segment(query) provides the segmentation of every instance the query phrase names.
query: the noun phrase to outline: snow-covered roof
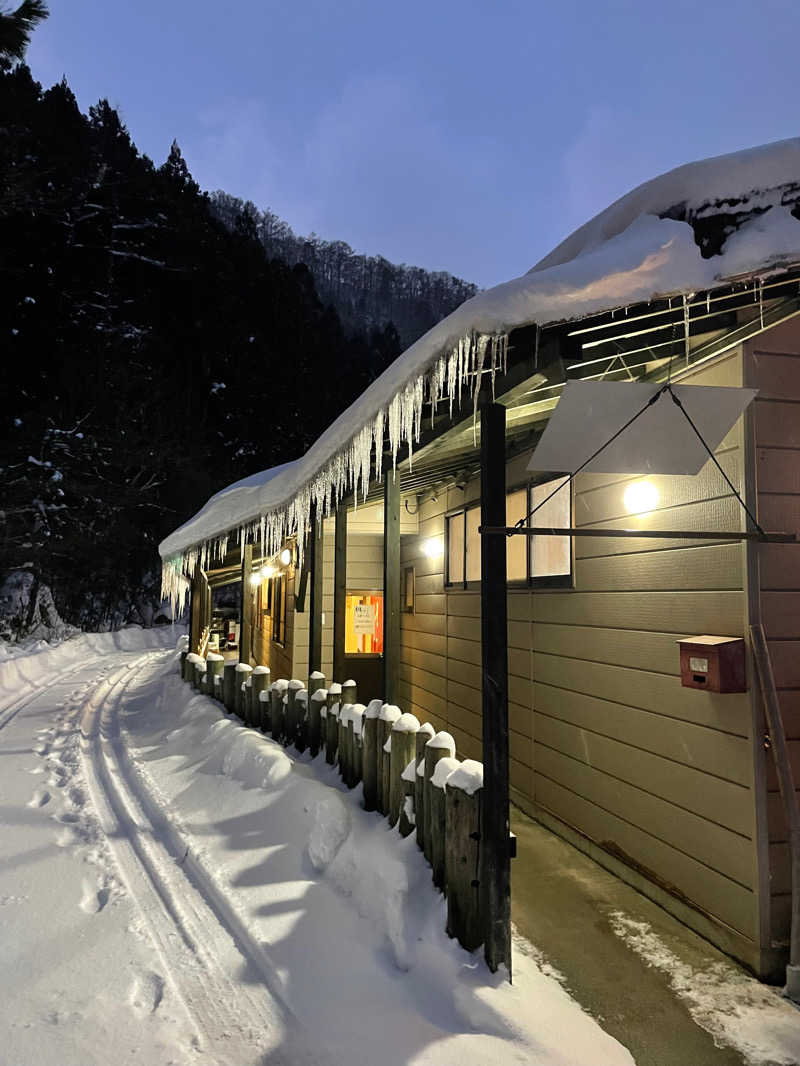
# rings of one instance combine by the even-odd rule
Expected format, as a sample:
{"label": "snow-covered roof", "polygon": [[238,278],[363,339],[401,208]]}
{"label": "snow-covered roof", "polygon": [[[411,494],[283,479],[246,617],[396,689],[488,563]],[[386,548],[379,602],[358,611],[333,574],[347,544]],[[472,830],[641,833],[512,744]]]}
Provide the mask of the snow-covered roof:
{"label": "snow-covered roof", "polygon": [[454,405],[488,364],[502,373],[509,331],[527,324],[544,326],[654,299],[710,289],[746,277],[765,276],[800,262],[800,207],[800,138],[795,138],[682,166],[636,188],[573,233],[526,274],[470,298],[413,344],[331,425],[300,460],[248,477],[212,497],[199,513],[161,542],[165,594],[177,599],[195,565],[224,552],[229,531],[260,539],[265,552],[275,552],[288,534],[305,535],[312,503],[327,515],[347,491],[367,492],[374,444],[379,478],[385,430],[395,459],[400,445],[419,439],[423,402],[432,399]]}

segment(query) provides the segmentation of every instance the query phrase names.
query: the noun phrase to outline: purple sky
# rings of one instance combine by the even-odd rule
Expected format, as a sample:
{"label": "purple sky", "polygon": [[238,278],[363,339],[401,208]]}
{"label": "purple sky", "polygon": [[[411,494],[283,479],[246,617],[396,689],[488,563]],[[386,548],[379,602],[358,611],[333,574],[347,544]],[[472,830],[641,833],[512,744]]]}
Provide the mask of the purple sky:
{"label": "purple sky", "polygon": [[380,0],[240,0],[235,6],[201,0],[143,0],[125,4],[96,0],[50,0],[51,17],[35,34],[28,57],[35,76],[48,85],[65,73],[84,110],[103,95],[118,107],[139,148],[160,163],[177,137],[196,180],[271,208],[299,231],[347,241],[358,251],[455,273],[486,287],[522,273],[574,228],[633,186],[682,162],[800,134],[797,116],[800,3],[794,0],[674,0],[666,5],[652,0],[561,0],[555,4],[528,0],[408,0],[390,4]]}

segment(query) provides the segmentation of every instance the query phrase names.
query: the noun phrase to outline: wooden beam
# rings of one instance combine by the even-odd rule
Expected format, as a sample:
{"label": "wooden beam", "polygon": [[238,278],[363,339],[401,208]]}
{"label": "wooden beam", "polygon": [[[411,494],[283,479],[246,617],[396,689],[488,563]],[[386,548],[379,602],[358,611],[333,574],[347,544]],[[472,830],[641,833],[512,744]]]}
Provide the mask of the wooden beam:
{"label": "wooden beam", "polygon": [[322,661],[322,619],[323,597],[323,523],[317,519],[316,507],[311,511],[311,527],[308,540],[307,565],[311,574],[309,617],[309,656],[308,669],[309,675],[316,671],[321,671]]}
{"label": "wooden beam", "polygon": [[[508,708],[507,637],[506,538],[498,536],[481,536],[482,727],[484,779],[482,796],[480,896],[483,921],[485,958],[492,973],[504,964],[511,979],[510,902],[509,742]],[[483,527],[498,526],[505,521],[506,501],[505,434],[505,409],[501,404],[487,402],[481,409],[481,523]]]}
{"label": "wooden beam", "polygon": [[201,618],[202,610],[202,573],[198,564],[191,579],[190,622],[190,651],[198,653],[202,628]]}
{"label": "wooden beam", "polygon": [[344,668],[345,628],[347,544],[347,505],[345,501],[340,501],[335,516],[334,573],[334,615],[333,638],[333,680],[342,683],[345,679]]}
{"label": "wooden beam", "polygon": [[252,544],[245,544],[242,551],[241,578],[242,585],[241,592],[239,650],[239,661],[249,666],[252,647],[253,600],[251,584],[253,548]]}
{"label": "wooden beam", "polygon": [[383,590],[384,594],[383,637],[384,700],[388,703],[397,705],[400,701],[399,693],[400,623],[401,601],[400,574],[400,514],[401,476],[388,462],[384,468]]}

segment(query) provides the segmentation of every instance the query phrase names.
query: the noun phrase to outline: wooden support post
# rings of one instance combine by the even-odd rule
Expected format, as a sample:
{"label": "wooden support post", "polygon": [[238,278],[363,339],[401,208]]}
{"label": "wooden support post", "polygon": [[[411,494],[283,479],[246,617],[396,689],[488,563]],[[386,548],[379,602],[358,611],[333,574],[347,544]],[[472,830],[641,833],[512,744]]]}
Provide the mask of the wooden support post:
{"label": "wooden support post", "polygon": [[229,661],[224,664],[223,675],[223,690],[222,695],[223,703],[227,712],[233,714],[236,709],[236,696],[237,664]]}
{"label": "wooden support post", "polygon": [[387,703],[396,704],[399,699],[400,613],[401,609],[400,546],[400,510],[401,480],[399,472],[387,465],[384,474],[383,590],[384,594],[383,641],[384,696]]}
{"label": "wooden support post", "polygon": [[213,697],[218,696],[218,690],[215,680],[216,677],[222,677],[225,664],[223,656],[216,653],[209,653],[207,657],[207,694]]}
{"label": "wooden support post", "polygon": [[[311,524],[308,541],[307,561],[303,564],[310,573],[309,636],[309,654],[308,669],[310,677],[322,667],[322,624],[323,602],[323,526],[320,514],[318,521],[316,505],[311,509]],[[309,686],[309,693],[313,695],[313,689]]]}
{"label": "wooden support post", "polygon": [[355,704],[357,701],[357,689],[356,682],[352,680],[347,680],[341,685],[342,704]]}
{"label": "wooden support post", "polygon": [[243,687],[252,671],[252,667],[248,663],[239,662],[236,668],[236,704],[235,711],[238,717],[244,721],[246,717],[246,695]]}
{"label": "wooden support post", "polygon": [[297,751],[301,753],[305,751],[307,746],[308,714],[308,691],[304,688],[297,691],[295,697],[294,709],[295,713],[295,747]]}
{"label": "wooden support post", "polygon": [[[503,964],[511,980],[509,768],[509,728],[508,723],[506,537],[485,535],[481,539],[482,727],[484,782],[482,794],[480,893],[486,963],[493,973]],[[506,414],[503,405],[486,402],[481,409],[481,526],[504,526],[506,510],[505,439]]]}
{"label": "wooden support post", "polygon": [[362,724],[362,775],[364,787],[364,808],[368,811],[374,811],[377,807],[378,792],[377,759],[378,737],[378,718],[383,702],[379,699],[375,699],[370,702],[365,711]]}
{"label": "wooden support post", "polygon": [[430,783],[428,799],[430,806],[430,816],[428,827],[430,838],[430,858],[434,885],[445,892],[446,826],[446,784],[449,778],[460,765],[457,759],[450,757],[445,757],[437,761]]}
{"label": "wooden support post", "polygon": [[416,812],[414,808],[415,800],[415,789],[417,760],[412,757],[401,776],[403,785],[403,798],[398,827],[401,837],[405,838],[413,832],[416,824]]}
{"label": "wooden support post", "polygon": [[353,763],[352,767],[353,777],[353,788],[363,781],[363,736],[364,716],[367,708],[362,704],[354,704],[351,713],[354,737],[353,744]]}
{"label": "wooden support post", "polygon": [[429,863],[433,864],[433,835],[432,822],[433,818],[431,794],[433,790],[432,779],[437,764],[441,759],[449,757],[453,758],[455,754],[455,743],[450,733],[440,731],[425,744],[424,751],[424,775],[423,784],[424,798],[423,802],[424,812],[424,829],[423,852]]}
{"label": "wooden support post", "polygon": [[256,728],[265,729],[265,723],[262,710],[264,706],[260,698],[262,692],[268,688],[270,683],[270,669],[265,666],[258,666],[253,669],[250,714],[250,724]]}
{"label": "wooden support post", "polygon": [[467,760],[448,779],[445,793],[445,837],[446,841],[445,864],[445,877],[447,900],[447,934],[457,940],[468,951],[473,951],[479,947],[483,940],[479,893],[480,819],[482,768],[480,763]]}
{"label": "wooden support post", "polygon": [[284,730],[284,712],[283,697],[286,692],[288,684],[285,679],[278,679],[270,685],[271,734],[274,741],[282,741]]}
{"label": "wooden support post", "polygon": [[424,775],[425,745],[434,735],[434,730],[431,724],[426,722],[422,724],[415,737],[415,758],[418,769],[421,762],[423,769],[423,773],[416,772],[414,786],[414,798],[415,820],[417,835],[417,844],[420,849],[424,849],[425,830]]}
{"label": "wooden support post", "polygon": [[338,748],[338,717],[341,704],[341,684],[334,682],[328,687],[327,708],[325,723],[325,738],[326,762],[330,765],[335,765]]}
{"label": "wooden support post", "polygon": [[335,517],[334,572],[333,664],[333,677],[340,678],[344,676],[345,622],[346,599],[347,529],[347,507],[345,501],[340,501]]}
{"label": "wooden support post", "polygon": [[356,683],[349,679],[342,684],[342,691],[339,721],[339,733],[338,744],[340,772],[344,782],[351,788],[351,774],[353,754],[353,737],[350,719],[349,708],[356,704]]}
{"label": "wooden support post", "polygon": [[376,761],[377,791],[377,809],[381,815],[389,815],[389,791],[390,753],[385,752],[385,746],[391,735],[392,724],[400,717],[401,712],[397,706],[384,703],[379,714],[378,723]]}
{"label": "wooden support post", "polygon": [[202,591],[203,575],[198,563],[191,580],[190,621],[190,651],[196,654],[199,653],[200,640],[202,631]]}
{"label": "wooden support post", "polygon": [[253,548],[252,544],[246,544],[242,546],[241,583],[240,631],[239,640],[239,661],[249,666],[252,652],[253,593],[251,583]]}
{"label": "wooden support post", "polygon": [[297,739],[297,709],[295,705],[297,693],[303,689],[303,683],[298,679],[293,679],[288,682],[286,693],[287,699],[285,712],[284,731],[284,742],[286,746],[295,744]]}
{"label": "wooden support post", "polygon": [[322,709],[327,699],[327,689],[319,687],[312,691],[310,695],[308,729],[308,744],[311,757],[316,757],[319,753],[322,743],[322,731],[323,723],[327,721],[322,716]]}
{"label": "wooden support post", "polygon": [[392,725],[391,732],[392,744],[391,742],[389,785],[389,822],[392,827],[398,824],[405,794],[405,787],[402,776],[405,770],[415,753],[415,738],[420,725],[418,720],[413,714],[404,713]]}

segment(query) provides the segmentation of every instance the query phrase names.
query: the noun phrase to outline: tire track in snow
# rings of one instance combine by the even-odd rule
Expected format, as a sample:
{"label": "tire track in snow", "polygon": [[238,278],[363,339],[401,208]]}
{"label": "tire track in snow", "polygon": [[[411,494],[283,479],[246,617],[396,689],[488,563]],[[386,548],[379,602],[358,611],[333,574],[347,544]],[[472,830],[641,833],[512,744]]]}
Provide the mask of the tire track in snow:
{"label": "tire track in snow", "polygon": [[89,793],[121,877],[143,917],[165,969],[196,1031],[200,1048],[215,1055],[214,1062],[242,1066],[267,1060],[276,1066],[283,1062],[297,1066],[325,1061],[281,1001],[280,982],[267,957],[203,867],[195,859],[160,805],[154,800],[132,762],[120,734],[119,711],[138,667],[164,654],[152,651],[115,671],[97,687],[84,704],[81,720],[81,754]]}
{"label": "tire track in snow", "polygon": [[74,674],[81,670],[96,665],[104,656],[97,656],[91,659],[84,660],[64,669],[52,680],[45,684],[36,686],[15,700],[11,701],[0,713],[0,730],[6,727],[26,706],[45,693],[56,686],[64,683]]}

